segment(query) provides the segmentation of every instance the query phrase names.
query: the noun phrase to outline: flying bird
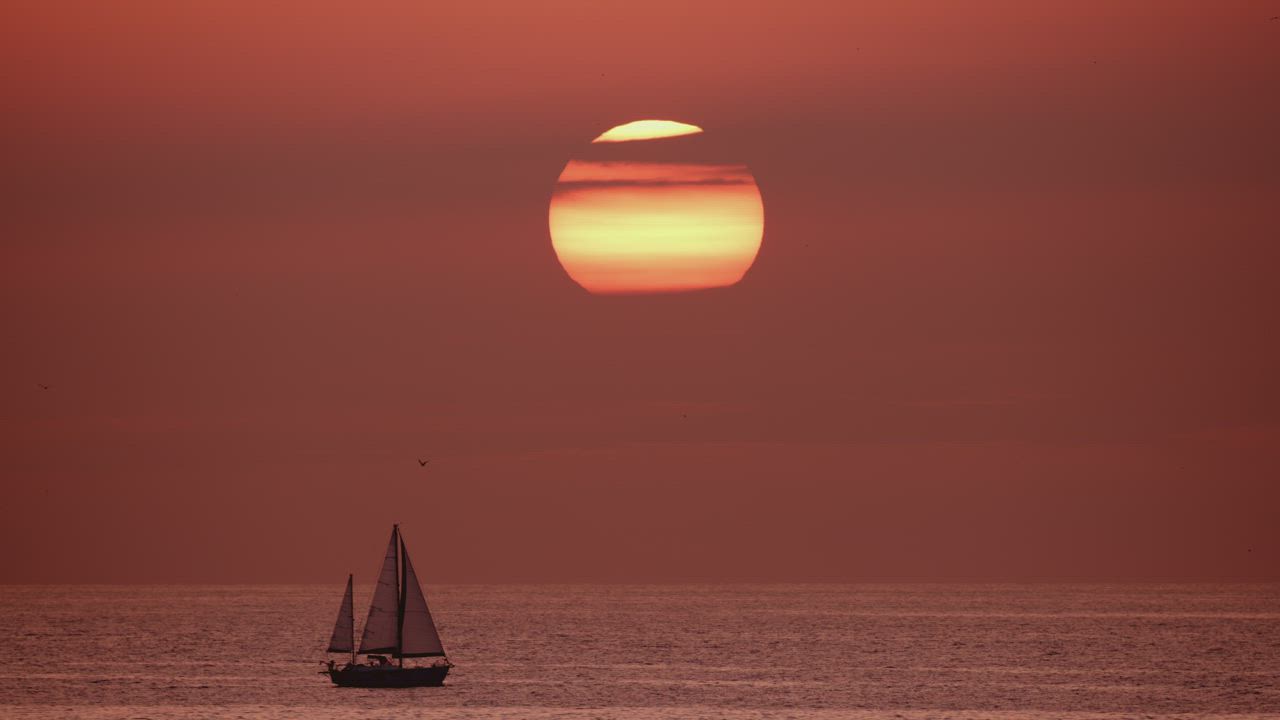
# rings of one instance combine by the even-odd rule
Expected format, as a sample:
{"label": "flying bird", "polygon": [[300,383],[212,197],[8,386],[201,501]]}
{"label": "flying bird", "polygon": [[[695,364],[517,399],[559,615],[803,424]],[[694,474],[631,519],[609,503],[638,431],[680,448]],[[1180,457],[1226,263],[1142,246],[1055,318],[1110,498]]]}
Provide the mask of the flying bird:
{"label": "flying bird", "polygon": [[38,387],[46,391],[50,389],[50,386],[45,384],[37,383]]}
{"label": "flying bird", "polygon": [[430,461],[430,459],[425,460],[419,459],[418,458],[418,462],[420,466],[421,467],[425,467]]}

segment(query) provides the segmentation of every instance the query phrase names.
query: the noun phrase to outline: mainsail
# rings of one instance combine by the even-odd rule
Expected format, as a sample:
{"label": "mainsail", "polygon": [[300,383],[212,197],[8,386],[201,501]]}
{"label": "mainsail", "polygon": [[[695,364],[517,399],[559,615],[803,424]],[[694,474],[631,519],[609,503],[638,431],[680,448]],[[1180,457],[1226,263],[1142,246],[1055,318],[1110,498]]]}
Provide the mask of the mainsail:
{"label": "mainsail", "polygon": [[392,653],[398,650],[398,623],[399,597],[397,571],[398,528],[394,528],[378,578],[377,584],[363,632],[359,650],[360,654],[375,653]]}
{"label": "mainsail", "polygon": [[401,549],[403,568],[403,619],[401,629],[401,646],[399,652],[394,654],[398,657],[425,657],[445,655],[441,641],[426,603],[421,586],[401,540]]}
{"label": "mainsail", "polygon": [[327,651],[333,653],[354,653],[353,586],[353,576],[349,575],[346,589]]}

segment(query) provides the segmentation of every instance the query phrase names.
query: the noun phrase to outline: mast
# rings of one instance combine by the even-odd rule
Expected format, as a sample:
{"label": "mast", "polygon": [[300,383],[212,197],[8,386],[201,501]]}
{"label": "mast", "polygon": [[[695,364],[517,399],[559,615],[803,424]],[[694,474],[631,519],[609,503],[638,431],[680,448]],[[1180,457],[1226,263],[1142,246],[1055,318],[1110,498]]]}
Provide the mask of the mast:
{"label": "mast", "polygon": [[[351,663],[354,665],[357,659],[356,655],[355,634],[353,606],[348,606],[347,612],[351,615],[352,619],[350,625],[350,636],[351,642],[350,646],[351,654]],[[353,587],[353,573],[350,573],[348,581],[348,593],[350,593]]]}
{"label": "mast", "polygon": [[407,580],[405,563],[406,557],[403,538],[398,529],[398,524],[395,524],[395,531],[398,541],[399,564],[398,585],[399,590],[397,616],[397,652],[400,667],[404,667],[403,644],[403,633],[406,599]]}
{"label": "mast", "polygon": [[[350,623],[351,651],[351,664],[356,664],[357,658],[355,638],[354,609],[353,604],[348,609],[352,617],[352,622]],[[349,589],[353,588],[353,572],[349,576],[348,587]]]}

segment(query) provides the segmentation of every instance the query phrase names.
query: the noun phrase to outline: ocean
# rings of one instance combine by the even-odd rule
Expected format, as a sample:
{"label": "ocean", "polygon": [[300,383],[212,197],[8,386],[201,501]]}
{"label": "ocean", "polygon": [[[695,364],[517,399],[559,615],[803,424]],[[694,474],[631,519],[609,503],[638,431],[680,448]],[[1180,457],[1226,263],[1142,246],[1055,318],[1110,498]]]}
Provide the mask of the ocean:
{"label": "ocean", "polygon": [[[1057,718],[1280,717],[1280,585],[1042,584],[675,585],[429,585],[428,598],[455,668],[442,688],[367,690],[334,687],[320,671],[343,589],[337,582],[323,586],[0,586],[0,718],[730,718]],[[372,588],[356,586],[357,623],[361,622]]]}

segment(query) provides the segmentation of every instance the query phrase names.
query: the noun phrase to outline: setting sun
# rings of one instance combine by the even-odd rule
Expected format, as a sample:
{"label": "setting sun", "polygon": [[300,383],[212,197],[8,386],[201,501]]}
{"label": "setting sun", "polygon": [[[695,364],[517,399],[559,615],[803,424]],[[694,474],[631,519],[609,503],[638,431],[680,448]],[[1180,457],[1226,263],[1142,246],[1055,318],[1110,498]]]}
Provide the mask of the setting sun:
{"label": "setting sun", "polygon": [[[753,263],[762,241],[763,205],[756,182],[744,163],[709,162],[700,127],[671,121],[645,120],[618,126],[599,136],[580,157],[569,161],[559,178],[548,215],[554,250],[569,276],[593,294],[667,292],[731,286],[740,280]],[[625,143],[627,148],[601,148],[599,143]]]}

